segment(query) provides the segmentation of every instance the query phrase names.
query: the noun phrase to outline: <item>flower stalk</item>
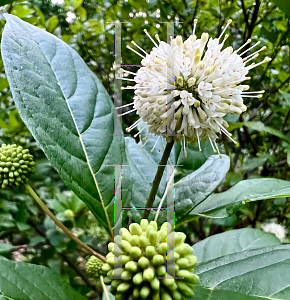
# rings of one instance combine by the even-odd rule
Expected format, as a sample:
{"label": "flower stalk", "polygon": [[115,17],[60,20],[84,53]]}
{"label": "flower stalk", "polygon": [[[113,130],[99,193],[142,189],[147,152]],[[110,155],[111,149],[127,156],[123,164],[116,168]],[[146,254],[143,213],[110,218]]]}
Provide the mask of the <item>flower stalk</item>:
{"label": "flower stalk", "polygon": [[152,207],[158,190],[159,185],[165,169],[167,162],[174,144],[174,141],[170,141],[172,142],[167,143],[162,157],[159,164],[152,186],[149,196],[146,203],[145,210],[143,214],[143,219],[148,219]]}
{"label": "flower stalk", "polygon": [[91,254],[94,255],[104,262],[106,262],[106,261],[105,257],[98,253],[80,240],[66,227],[59,221],[49,209],[46,205],[39,197],[28,183],[27,185],[26,183],[25,188],[28,193],[38,204],[41,208],[52,220],[59,228],[61,228],[66,235],[73,240],[80,246],[86,250]]}

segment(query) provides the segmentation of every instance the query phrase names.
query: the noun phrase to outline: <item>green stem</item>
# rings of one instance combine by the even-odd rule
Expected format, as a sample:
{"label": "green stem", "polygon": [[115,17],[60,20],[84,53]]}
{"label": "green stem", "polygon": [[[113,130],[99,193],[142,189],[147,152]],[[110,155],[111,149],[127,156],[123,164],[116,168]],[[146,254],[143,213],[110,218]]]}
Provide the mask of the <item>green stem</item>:
{"label": "green stem", "polygon": [[[147,200],[144,213],[143,212],[143,217],[144,219],[148,219],[150,213],[150,209],[151,207],[152,208],[158,189],[161,179],[163,175],[164,171],[174,143],[174,141],[171,142],[166,144],[166,146],[163,155],[161,159],[155,176],[149,196]],[[146,208],[150,208],[149,209],[146,209]]]}
{"label": "green stem", "polygon": [[61,228],[66,235],[73,240],[80,246],[86,250],[93,255],[97,257],[104,262],[106,262],[106,259],[100,254],[95,251],[79,239],[66,227],[59,221],[49,209],[46,205],[39,197],[28,183],[27,185],[26,183],[25,188],[26,190],[30,195],[38,204],[41,208],[52,220],[59,228]]}

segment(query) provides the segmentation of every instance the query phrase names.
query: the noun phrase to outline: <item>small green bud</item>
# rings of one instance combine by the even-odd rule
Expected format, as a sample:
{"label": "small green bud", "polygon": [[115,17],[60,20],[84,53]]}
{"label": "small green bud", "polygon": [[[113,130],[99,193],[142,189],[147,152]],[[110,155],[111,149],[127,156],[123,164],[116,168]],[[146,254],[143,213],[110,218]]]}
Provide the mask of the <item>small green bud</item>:
{"label": "small green bud", "polygon": [[74,219],[75,215],[73,211],[70,209],[68,209],[64,211],[64,215],[66,218],[72,220],[70,219]]}
{"label": "small green bud", "polygon": [[154,230],[157,231],[158,227],[157,226],[157,222],[156,221],[152,221],[148,224],[152,226],[153,226]]}
{"label": "small green bud", "polygon": [[137,262],[133,261],[130,261],[126,263],[125,268],[125,269],[129,271],[136,272],[138,270],[138,266]]}
{"label": "small green bud", "polygon": [[140,247],[140,237],[136,235],[133,235],[130,242],[132,246],[135,246]]}
{"label": "small green bud", "polygon": [[120,230],[120,234],[121,234],[123,240],[125,240],[129,242],[131,241],[132,236],[129,231],[125,228],[121,228]]}
{"label": "small green bud", "polygon": [[140,246],[143,248],[145,248],[150,245],[149,239],[144,235],[143,234],[140,238]]}
{"label": "small green bud", "polygon": [[156,252],[155,251],[155,247],[153,246],[147,246],[145,250],[145,256],[150,259],[154,256]]}
{"label": "small green bud", "polygon": [[137,260],[141,257],[142,253],[141,249],[137,247],[133,246],[135,247],[131,247],[130,254],[130,255],[133,259]]}
{"label": "small green bud", "polygon": [[127,291],[130,287],[131,285],[128,283],[123,283],[125,282],[121,283],[117,288],[117,291],[123,293]]}
{"label": "small green bud", "polygon": [[190,255],[194,252],[193,251],[192,247],[187,244],[183,244],[181,245],[176,247],[175,250],[178,254],[185,256]]}
{"label": "small green bud", "polygon": [[146,298],[149,296],[150,292],[150,288],[147,286],[143,286],[140,291],[140,294],[141,298],[145,299]]}
{"label": "small green bud", "polygon": [[189,262],[189,263],[188,267],[192,268],[190,267],[195,267],[197,263],[197,257],[193,255],[189,255],[191,256],[187,256],[187,258]]}
{"label": "small green bud", "polygon": [[122,250],[124,250],[128,253],[130,253],[131,245],[128,241],[124,240],[122,240]]}
{"label": "small green bud", "polygon": [[138,261],[138,265],[143,269],[146,268],[149,264],[149,260],[145,257],[141,257]]}
{"label": "small green bud", "polygon": [[161,300],[172,300],[172,298],[167,292],[163,292],[161,296]]}
{"label": "small green bud", "polygon": [[160,230],[157,235],[157,238],[160,243],[162,243],[166,242],[167,238],[167,231],[165,230]]}
{"label": "small green bud", "polygon": [[165,278],[167,279],[163,279],[162,282],[165,286],[169,287],[173,285],[175,281],[173,278]]}
{"label": "small green bud", "polygon": [[148,225],[148,220],[146,219],[142,219],[140,223],[140,225],[143,231],[146,231],[146,229]]}
{"label": "small green bud", "polygon": [[158,252],[163,255],[165,255],[167,251],[167,243],[162,243],[159,245],[159,249]]}
{"label": "small green bud", "polygon": [[159,277],[160,275],[160,277],[165,275],[166,273],[166,266],[165,265],[161,265],[163,266],[159,266],[157,269],[157,273]]}
{"label": "small green bud", "polygon": [[157,241],[157,232],[154,230],[150,230],[148,234],[148,237],[151,245],[155,246]]}
{"label": "small green bud", "polygon": [[149,269],[145,269],[143,273],[143,279],[149,281],[151,281],[154,277],[155,273],[154,275],[154,270],[151,268],[147,268]]}
{"label": "small green bud", "polygon": [[113,281],[112,279],[111,288],[117,289],[117,287],[123,282],[120,280],[114,279]]}
{"label": "small green bud", "polygon": [[143,278],[142,273],[137,273],[133,278],[133,283],[137,285],[141,284],[143,282]]}
{"label": "small green bud", "polygon": [[189,297],[193,296],[194,294],[193,290],[185,283],[181,281],[177,281],[177,286],[179,290],[179,292],[183,294],[184,296]]}
{"label": "small green bud", "polygon": [[180,294],[177,290],[174,290],[173,293],[173,299],[176,300],[181,300],[182,298],[181,292]]}
{"label": "small green bud", "polygon": [[189,260],[186,258],[180,258],[176,260],[176,264],[180,266],[182,268],[187,268],[189,265]]}
{"label": "small green bud", "polygon": [[100,259],[95,256],[91,256],[87,262],[86,265],[86,270],[88,274],[95,278],[98,278],[105,273],[103,269],[104,264]]}
{"label": "small green bud", "polygon": [[122,272],[121,276],[122,280],[130,280],[132,277],[132,273],[129,271],[126,270]]}
{"label": "small green bud", "polygon": [[153,277],[155,278],[150,282],[152,289],[157,290],[161,289],[160,288],[160,282],[158,278],[157,277]]}
{"label": "small green bud", "polygon": [[164,257],[162,255],[158,254],[156,255],[155,255],[151,261],[151,263],[155,266],[157,266],[163,264],[165,261]]}
{"label": "small green bud", "polygon": [[111,266],[114,267],[115,262],[115,258],[114,257],[110,257],[107,259],[107,263]]}
{"label": "small green bud", "polygon": [[137,299],[138,298],[140,294],[139,293],[139,288],[137,287],[135,287],[133,291],[133,298]]}
{"label": "small green bud", "polygon": [[124,265],[132,259],[128,256],[124,255],[120,255],[119,257],[121,257],[121,261],[122,265]]}
{"label": "small green bud", "polygon": [[184,243],[186,239],[186,235],[182,232],[176,232],[175,237],[175,246],[177,246]]}
{"label": "small green bud", "polygon": [[140,225],[136,223],[132,223],[131,225],[130,223],[129,229],[132,235],[136,235],[140,236],[142,233],[142,229]]}

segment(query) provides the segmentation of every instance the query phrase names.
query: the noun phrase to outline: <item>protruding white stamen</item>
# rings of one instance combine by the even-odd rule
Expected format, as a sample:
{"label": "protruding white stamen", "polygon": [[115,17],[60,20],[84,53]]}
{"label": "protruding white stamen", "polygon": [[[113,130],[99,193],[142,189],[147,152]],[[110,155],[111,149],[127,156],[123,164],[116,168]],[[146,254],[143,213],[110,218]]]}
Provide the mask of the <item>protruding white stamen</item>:
{"label": "protruding white stamen", "polygon": [[251,57],[262,51],[266,49],[266,46],[264,46],[255,52],[251,54],[245,58],[243,59],[246,60]]}
{"label": "protruding white stamen", "polygon": [[202,151],[201,148],[199,136],[197,129],[196,131],[197,139],[198,141],[199,151]]}
{"label": "protruding white stamen", "polygon": [[144,56],[138,52],[128,45],[125,47],[129,49],[138,55],[143,58],[145,58],[145,56]]}
{"label": "protruding white stamen", "polygon": [[255,64],[253,64],[247,67],[248,69],[249,70],[258,66],[264,63],[270,62],[272,59],[270,58],[265,58],[262,62]]}
{"label": "protruding white stamen", "polygon": [[124,113],[116,115],[119,117],[126,115],[137,110],[136,108],[133,109]]}
{"label": "protruding white stamen", "polygon": [[242,60],[247,63],[256,58],[260,55],[258,53],[254,55],[254,56],[247,60],[246,59]]}
{"label": "protruding white stamen", "polygon": [[225,27],[220,35],[218,39],[220,39],[223,35],[227,29],[228,27],[232,22],[232,21],[233,20],[229,19],[226,26]]}
{"label": "protruding white stamen", "polygon": [[151,148],[151,153],[153,153],[156,146],[160,138],[160,136],[158,136],[158,137],[152,149]]}
{"label": "protruding white stamen", "polygon": [[130,42],[134,45],[146,55],[148,55],[146,51],[141,48],[136,42],[132,41]]}
{"label": "protruding white stamen", "polygon": [[212,147],[213,151],[216,152],[216,150],[211,139],[209,134],[207,133],[208,138]]}
{"label": "protruding white stamen", "polygon": [[254,44],[254,45],[247,49],[245,51],[240,54],[240,56],[244,55],[246,53],[261,43],[259,40],[258,42]]}
{"label": "protruding white stamen", "polygon": [[147,35],[156,47],[158,47],[158,46],[151,36],[145,28],[144,30],[145,34]]}
{"label": "protruding white stamen", "polygon": [[134,139],[135,138],[145,129],[146,129],[146,126],[144,126],[138,133],[134,135]]}
{"label": "protruding white stamen", "polygon": [[134,102],[128,104],[122,105],[124,106],[115,107],[116,110],[130,106],[134,104]]}
{"label": "protruding white stamen", "polygon": [[247,94],[254,94],[261,93],[265,93],[265,90],[260,90],[262,91],[254,91],[250,92],[252,91],[246,92],[242,92],[242,95]]}
{"label": "protruding white stamen", "polygon": [[141,148],[142,149],[144,149],[145,146],[150,139],[152,134],[150,133],[149,133],[145,140],[145,142]]}
{"label": "protruding white stamen", "polygon": [[122,80],[135,82],[135,80],[133,79],[128,78],[116,77],[116,79]]}
{"label": "protruding white stamen", "polygon": [[192,35],[194,36],[195,35],[196,27],[198,20],[196,19],[194,19],[194,23]]}
{"label": "protruding white stamen", "polygon": [[134,128],[137,126],[139,126],[137,125],[141,122],[142,118],[139,119],[130,126],[131,127],[126,128],[126,131],[129,132]]}
{"label": "protruding white stamen", "polygon": [[236,50],[235,49],[235,53],[239,52],[239,51],[245,47],[245,46],[251,42],[251,39],[249,39],[245,42],[247,43],[244,43],[241,47]]}
{"label": "protruding white stamen", "polygon": [[161,42],[159,38],[159,36],[160,35],[156,34],[155,35],[156,40],[160,43]]}

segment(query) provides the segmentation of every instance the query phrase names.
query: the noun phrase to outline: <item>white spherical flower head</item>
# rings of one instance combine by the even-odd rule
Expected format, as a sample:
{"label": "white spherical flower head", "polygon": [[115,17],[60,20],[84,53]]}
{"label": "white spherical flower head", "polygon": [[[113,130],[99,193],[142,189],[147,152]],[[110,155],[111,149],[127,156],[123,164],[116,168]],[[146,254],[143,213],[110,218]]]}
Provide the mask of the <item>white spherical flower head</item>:
{"label": "white spherical flower head", "polygon": [[284,240],[286,236],[286,232],[285,227],[279,224],[274,223],[270,223],[262,226],[262,229],[266,232],[272,233],[276,235],[276,237],[282,241]]}
{"label": "white spherical flower head", "polygon": [[[126,130],[130,131],[143,119],[149,126],[149,135],[153,134],[166,137],[167,141],[182,141],[200,145],[200,139],[209,139],[213,149],[219,151],[216,144],[217,134],[222,133],[231,139],[231,135],[227,130],[228,124],[223,118],[226,114],[239,115],[247,109],[243,102],[243,98],[252,97],[261,98],[264,91],[246,92],[250,85],[241,85],[243,81],[250,79],[247,75],[249,70],[269,60],[269,57],[258,63],[247,64],[257,57],[264,47],[244,58],[245,53],[257,46],[259,42],[251,47],[247,46],[251,41],[250,39],[235,52],[231,46],[223,49],[224,43],[228,36],[222,37],[231,21],[230,19],[219,37],[214,39],[209,37],[208,33],[203,33],[199,39],[194,35],[197,22],[195,19],[193,33],[185,42],[180,35],[172,39],[170,44],[160,40],[155,34],[156,41],[144,30],[149,39],[153,42],[154,46],[149,54],[134,42],[131,42],[138,48],[138,52],[129,46],[128,48],[142,57],[142,67],[135,73],[124,70],[120,71],[129,74],[134,75],[134,79],[122,79],[132,81],[136,84],[126,88],[135,90],[133,109],[119,116],[135,111],[141,118]],[[245,46],[246,50],[242,51]]]}

